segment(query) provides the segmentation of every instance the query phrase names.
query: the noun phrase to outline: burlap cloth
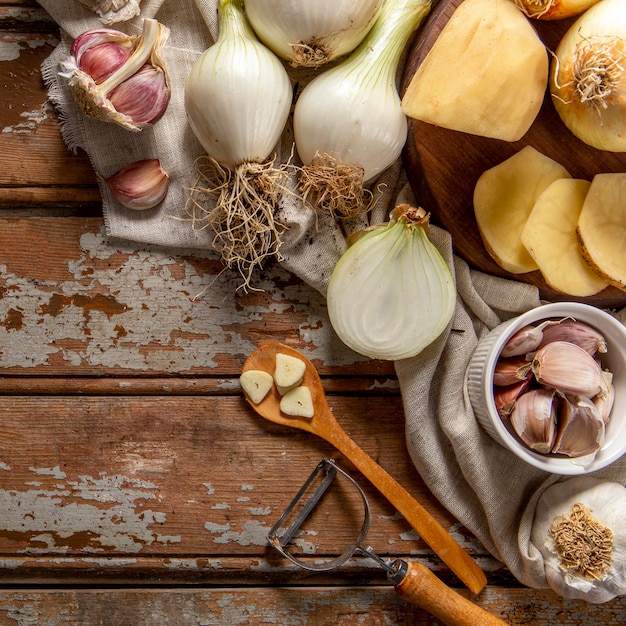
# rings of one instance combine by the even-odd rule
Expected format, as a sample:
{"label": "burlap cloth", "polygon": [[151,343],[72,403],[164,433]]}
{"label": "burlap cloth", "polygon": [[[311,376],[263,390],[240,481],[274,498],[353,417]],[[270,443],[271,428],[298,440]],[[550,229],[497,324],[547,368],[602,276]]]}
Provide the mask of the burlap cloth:
{"label": "burlap cloth", "polygon": [[[541,555],[529,541],[535,501],[543,490],[559,478],[530,467],[500,447],[481,429],[473,415],[464,381],[466,368],[478,340],[497,324],[541,303],[535,287],[490,276],[475,271],[453,254],[450,237],[446,231],[431,227],[431,238],[453,270],[459,295],[455,314],[448,330],[419,356],[395,363],[405,407],[407,447],[414,464],[428,487],[447,509],[474,534],[493,556],[503,562],[520,582],[534,588],[547,588]],[[182,215],[194,161],[203,151],[187,125],[183,103],[183,85],[192,63],[217,35],[216,0],[143,0],[142,17],[154,17],[172,29],[165,56],[171,77],[172,99],[165,115],[153,128],[134,134],[112,125],[87,119],[77,109],[63,79],[58,78],[59,62],[67,57],[72,38],[89,29],[103,26],[99,19],[74,0],[39,0],[61,27],[62,41],[41,68],[59,117],[63,136],[70,150],[84,149],[98,174],[106,177],[136,159],[159,157],[172,182],[165,202],[151,212],[131,212],[116,204],[104,184],[100,184],[107,233],[113,237],[176,248],[210,248],[209,231],[194,231],[189,224],[173,218]],[[339,227],[329,218],[317,217],[292,199],[286,199],[280,210],[288,226],[281,264],[324,294],[333,266],[345,248],[345,239]],[[414,202],[399,161],[370,186],[378,192],[370,220],[375,224],[385,220],[388,210],[403,198]],[[596,475],[626,483],[626,462],[622,459]],[[293,139],[289,127],[278,149],[279,158],[286,160],[292,152]],[[137,35],[141,29],[140,17],[111,27]],[[294,82],[305,83],[308,73],[290,70]],[[624,309],[616,314],[624,324],[626,320]]]}

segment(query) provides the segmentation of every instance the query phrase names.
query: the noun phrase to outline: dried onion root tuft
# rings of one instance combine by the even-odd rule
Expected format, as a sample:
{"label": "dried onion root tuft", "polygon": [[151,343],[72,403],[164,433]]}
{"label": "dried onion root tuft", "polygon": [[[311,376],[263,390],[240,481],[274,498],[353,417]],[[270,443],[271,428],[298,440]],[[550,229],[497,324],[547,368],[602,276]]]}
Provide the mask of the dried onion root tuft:
{"label": "dried onion root tuft", "polygon": [[330,55],[329,50],[315,42],[306,43],[301,41],[290,45],[293,51],[292,56],[292,60],[289,64],[293,67],[303,67],[316,68],[320,67],[329,61]]}
{"label": "dried onion root tuft", "polygon": [[260,268],[268,257],[281,258],[279,251],[286,226],[274,216],[280,197],[290,192],[287,186],[289,179],[289,167],[287,163],[276,168],[274,159],[263,163],[245,162],[233,170],[222,165],[209,156],[205,155],[196,160],[196,178],[190,189],[186,210],[195,230],[210,228],[213,232],[213,246],[227,267],[237,269],[244,281],[240,288],[246,291],[257,290],[250,285],[254,269]]}
{"label": "dried onion root tuft", "polygon": [[308,201],[317,208],[329,211],[333,217],[344,219],[351,219],[368,212],[372,193],[363,187],[364,177],[364,171],[362,167],[342,163],[330,155],[317,153],[313,158],[310,165],[306,165],[301,168],[299,186],[304,202]]}

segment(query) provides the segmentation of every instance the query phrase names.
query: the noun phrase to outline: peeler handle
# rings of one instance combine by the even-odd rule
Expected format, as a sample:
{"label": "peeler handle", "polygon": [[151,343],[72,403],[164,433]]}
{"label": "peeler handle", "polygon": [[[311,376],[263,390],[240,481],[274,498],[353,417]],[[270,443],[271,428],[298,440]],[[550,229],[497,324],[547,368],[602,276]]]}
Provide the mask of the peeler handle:
{"label": "peeler handle", "polygon": [[414,562],[408,563],[402,562],[402,567],[406,569],[406,573],[400,582],[395,585],[395,589],[398,595],[413,604],[425,610],[448,626],[475,626],[479,624],[483,626],[506,626],[506,622],[486,611],[446,585],[424,565]]}
{"label": "peeler handle", "polygon": [[357,445],[338,425],[331,431],[320,434],[348,458],[355,466],[387,499],[443,561],[473,593],[478,594],[484,587],[487,581],[484,573],[478,565],[470,556],[430,513],[405,490],[401,485]]}

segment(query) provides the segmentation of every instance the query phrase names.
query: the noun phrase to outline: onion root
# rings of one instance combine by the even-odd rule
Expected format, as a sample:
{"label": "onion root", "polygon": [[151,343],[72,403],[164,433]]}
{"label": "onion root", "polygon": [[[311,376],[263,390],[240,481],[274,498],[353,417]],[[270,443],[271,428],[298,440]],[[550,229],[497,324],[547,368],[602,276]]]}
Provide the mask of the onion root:
{"label": "onion root", "polygon": [[288,163],[275,168],[275,158],[262,162],[245,162],[232,169],[226,167],[207,155],[203,155],[195,162],[196,176],[189,190],[189,197],[185,209],[195,231],[210,228],[213,232],[213,247],[220,255],[222,262],[229,268],[235,268],[244,280],[238,289],[258,291],[252,285],[252,276],[254,271],[261,268],[266,260],[271,257],[282,260],[279,250],[282,245],[282,236],[287,226],[275,218],[275,214],[280,198],[289,191],[287,187],[289,179]]}

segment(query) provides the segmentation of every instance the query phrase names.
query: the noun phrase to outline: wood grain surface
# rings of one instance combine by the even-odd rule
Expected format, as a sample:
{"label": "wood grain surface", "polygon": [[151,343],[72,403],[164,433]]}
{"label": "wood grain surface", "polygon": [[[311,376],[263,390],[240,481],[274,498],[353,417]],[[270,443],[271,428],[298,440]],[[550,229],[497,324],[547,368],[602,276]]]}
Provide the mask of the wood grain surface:
{"label": "wood grain surface", "polygon": [[[472,197],[476,181],[485,170],[505,160],[527,145],[531,145],[544,154],[562,164],[574,178],[591,179],[595,174],[605,172],[626,172],[626,154],[601,151],[588,146],[571,134],[557,115],[547,91],[544,103],[533,125],[521,140],[513,142],[484,138],[442,128],[413,119],[409,120],[409,135],[404,154],[406,170],[413,190],[425,209],[431,212],[433,223],[441,225],[450,232],[456,252],[472,266],[487,273],[536,285],[545,299],[581,301],[606,307],[626,306],[626,292],[611,286],[591,297],[579,298],[557,292],[548,286],[539,272],[516,275],[510,274],[498,266],[485,249],[474,218]],[[444,26],[462,0],[440,0],[414,43],[405,67],[402,88],[403,92]],[[549,51],[555,50],[561,37],[575,20],[541,22],[536,20],[532,22]]]}
{"label": "wood grain surface", "polygon": [[[418,561],[467,598],[512,625],[617,625],[626,623],[626,598],[595,606],[522,586],[429,492],[406,451],[402,399],[392,363],[364,359],[346,349],[331,330],[323,296],[280,267],[270,266],[262,277],[267,292],[234,295],[235,278],[224,275],[209,254],[115,241],[106,237],[95,176],[85,153],[66,150],[55,113],[48,104],[38,67],[58,42],[58,27],[33,0],[0,2],[0,84],[6,87],[0,102],[0,343],[0,626],[113,624],[120,626],[275,624],[294,625],[439,625],[440,621],[398,597],[382,571],[363,558],[353,558],[336,573],[306,574],[270,551],[264,536],[323,455],[336,458],[364,487],[373,513],[367,540],[380,555]],[[332,412],[351,437],[407,490],[464,547],[486,573],[489,585],[477,597],[471,594],[375,488],[323,439],[262,420],[246,403],[237,380],[247,355],[272,338],[303,351],[319,370]],[[335,552],[337,540],[346,540],[354,530],[337,510],[328,516],[329,536],[305,537],[311,560]]]}

